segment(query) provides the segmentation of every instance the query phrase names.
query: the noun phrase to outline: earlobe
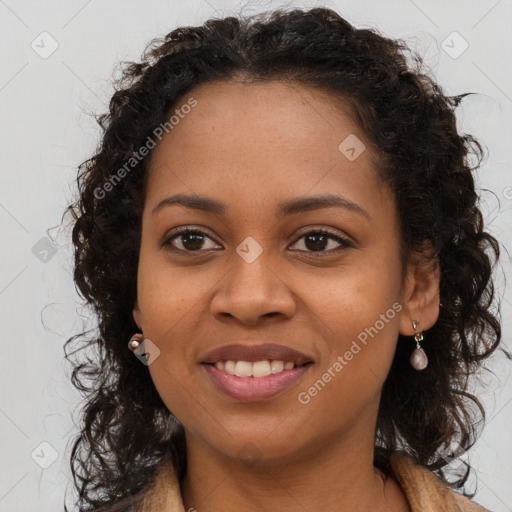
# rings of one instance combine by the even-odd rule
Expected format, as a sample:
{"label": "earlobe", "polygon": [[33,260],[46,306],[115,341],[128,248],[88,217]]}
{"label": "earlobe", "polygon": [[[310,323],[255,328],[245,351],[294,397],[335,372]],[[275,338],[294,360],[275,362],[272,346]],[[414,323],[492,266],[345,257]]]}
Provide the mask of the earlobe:
{"label": "earlobe", "polygon": [[133,318],[136,324],[139,328],[141,331],[142,329],[142,320],[141,316],[142,316],[139,308],[137,300],[136,299],[134,307],[132,311]]}
{"label": "earlobe", "polygon": [[426,258],[423,252],[423,259],[416,258],[409,263],[403,291],[403,310],[400,321],[399,331],[402,335],[411,336],[415,335],[415,330],[412,322],[416,322],[419,330],[426,330],[431,328],[437,321],[439,314],[439,303],[440,275],[439,260],[437,256],[430,258]]}

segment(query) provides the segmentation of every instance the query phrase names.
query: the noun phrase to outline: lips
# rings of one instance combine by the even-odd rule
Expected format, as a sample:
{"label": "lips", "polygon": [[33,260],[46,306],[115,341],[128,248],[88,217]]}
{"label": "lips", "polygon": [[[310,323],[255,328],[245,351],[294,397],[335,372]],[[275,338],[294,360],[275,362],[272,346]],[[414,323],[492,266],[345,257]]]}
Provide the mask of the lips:
{"label": "lips", "polygon": [[305,364],[289,370],[285,370],[277,374],[254,378],[255,377],[240,377],[228,374],[221,370],[210,364],[203,364],[202,366],[214,387],[224,395],[229,397],[237,401],[248,402],[257,402],[274,398],[297,385],[311,370],[314,364]]}
{"label": "lips", "polygon": [[242,361],[253,362],[265,360],[277,360],[293,362],[295,365],[299,365],[314,362],[313,357],[286,346],[273,343],[265,343],[267,344],[252,345],[232,344],[216,348],[210,351],[203,356],[201,362],[204,364],[214,364],[219,361]]}

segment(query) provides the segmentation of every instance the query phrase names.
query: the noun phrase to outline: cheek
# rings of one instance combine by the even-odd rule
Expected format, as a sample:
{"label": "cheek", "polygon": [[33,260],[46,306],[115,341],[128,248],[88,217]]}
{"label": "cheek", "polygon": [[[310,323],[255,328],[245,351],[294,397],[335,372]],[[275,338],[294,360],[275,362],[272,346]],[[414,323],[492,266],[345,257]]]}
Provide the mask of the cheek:
{"label": "cheek", "polygon": [[140,257],[138,275],[138,302],[141,313],[142,327],[145,338],[150,340],[160,349],[160,354],[149,367],[150,374],[161,397],[171,411],[186,409],[191,406],[190,400],[199,393],[194,387],[198,374],[202,369],[198,364],[198,344],[202,346],[200,336],[208,332],[203,327],[208,306],[207,302],[213,287],[218,280],[218,270],[201,270],[197,267],[173,267],[162,254],[158,254],[143,248]]}
{"label": "cheek", "polygon": [[399,318],[402,307],[398,300],[399,296],[392,292],[393,288],[383,279],[366,287],[356,275],[344,281],[345,288],[341,288],[334,283],[330,300],[320,297],[316,302],[317,314],[315,318],[321,336],[325,341],[325,349],[317,372],[307,379],[297,391],[297,399],[310,416],[311,428],[329,435],[344,425],[350,425],[362,414],[370,414],[367,425],[373,425],[374,419],[371,412],[377,410],[380,393],[392,363],[398,335]]}
{"label": "cheek", "polygon": [[163,342],[176,330],[181,330],[182,323],[204,297],[210,287],[204,278],[204,272],[197,270],[174,267],[160,254],[156,255],[142,249],[138,272],[138,302],[141,313],[144,334],[149,337],[154,336],[156,340]]}
{"label": "cheek", "polygon": [[174,269],[168,265],[158,264],[156,257],[152,261],[141,258],[139,269],[139,282],[138,295],[139,305],[142,315],[142,326],[145,338],[150,339],[160,350],[159,356],[149,365],[148,369],[156,389],[166,406],[180,421],[189,424],[194,419],[188,417],[191,411],[198,411],[204,407],[200,402],[200,392],[193,387],[197,379],[195,373],[201,369],[197,364],[193,341],[197,328],[197,323],[194,319],[208,290],[203,281],[184,276],[183,270]]}
{"label": "cheek", "polygon": [[[399,316],[402,307],[395,296],[389,293],[389,289],[375,287],[358,289],[356,285],[353,291],[350,287],[345,288],[346,293],[317,304],[319,315],[318,329],[326,342],[326,349],[317,373],[307,382],[302,390],[307,394],[302,403],[314,398],[319,409],[327,412],[341,415],[340,420],[355,415],[367,404],[377,398],[391,366],[398,336]],[[335,413],[328,404],[337,404],[343,407]]]}
{"label": "cheek", "polygon": [[401,298],[401,267],[395,253],[389,249],[380,253],[362,255],[352,264],[333,273],[330,278],[321,283],[306,282],[305,289],[310,289],[309,304],[315,314],[310,318],[316,323],[315,330],[325,341],[326,348],[321,365],[321,380],[329,382],[324,388],[320,382],[317,388],[321,389],[325,400],[334,400],[338,403],[363,403],[373,399],[380,392],[391,366],[398,338],[400,313],[402,309]]}
{"label": "cheek", "polygon": [[[338,293],[338,297],[319,301],[317,307],[324,324],[331,332],[331,356],[338,355],[350,349],[353,344],[360,345],[364,349],[364,358],[378,359],[386,353],[392,353],[398,335],[399,313],[402,307],[399,301],[401,295],[392,292],[392,288],[387,286],[383,280],[365,287],[358,278],[351,288],[350,283],[345,280],[342,294]],[[358,353],[356,347],[353,351]]]}

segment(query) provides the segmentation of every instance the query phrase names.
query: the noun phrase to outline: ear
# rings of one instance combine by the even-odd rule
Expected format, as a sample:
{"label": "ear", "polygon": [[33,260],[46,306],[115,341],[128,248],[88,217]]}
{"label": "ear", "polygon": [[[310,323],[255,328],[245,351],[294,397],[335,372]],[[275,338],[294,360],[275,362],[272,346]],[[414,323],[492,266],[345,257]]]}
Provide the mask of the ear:
{"label": "ear", "polygon": [[134,320],[139,329],[142,330],[142,316],[139,308],[137,299],[136,299],[132,313],[133,317]]}
{"label": "ear", "polygon": [[425,249],[412,255],[408,262],[402,296],[402,302],[403,310],[401,316],[399,328],[400,334],[408,336],[414,335],[413,320],[418,323],[417,330],[422,331],[430,329],[437,321],[439,314],[439,307],[440,299],[439,295],[440,277],[439,260],[437,256],[432,257],[432,248],[429,243]]}

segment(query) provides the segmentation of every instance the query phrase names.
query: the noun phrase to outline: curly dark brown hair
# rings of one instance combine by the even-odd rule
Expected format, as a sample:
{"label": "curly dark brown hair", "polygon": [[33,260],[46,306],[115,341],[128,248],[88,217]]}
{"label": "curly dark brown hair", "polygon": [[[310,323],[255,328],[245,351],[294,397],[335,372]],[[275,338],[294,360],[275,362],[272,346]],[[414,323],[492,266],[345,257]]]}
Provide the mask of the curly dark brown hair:
{"label": "curly dark brown hair", "polygon": [[[485,230],[473,176],[485,153],[474,136],[457,133],[455,109],[465,94],[448,97],[423,68],[423,60],[401,39],[387,39],[376,29],[357,29],[331,9],[315,8],[307,11],[282,9],[253,16],[210,19],[201,26],[179,28],[147,45],[140,62],[122,62],[108,112],[96,117],[104,133],[95,155],[80,165],[77,180],[79,196],[64,212],[72,216],[72,240],[75,248],[74,279],[79,292],[98,320],[98,329],[73,336],[64,345],[67,360],[67,344],[82,342],[80,349],[93,348],[95,357],[73,361],[72,383],[85,395],[84,417],[71,454],[71,467],[79,498],[79,511],[90,511],[119,502],[134,503],[164,457],[171,456],[181,479],[186,472],[184,428],[163,403],[147,370],[127,348],[127,342],[137,329],[132,314],[135,299],[142,212],[151,151],[113,183],[114,172],[124,166],[158,126],[164,124],[181,99],[199,84],[241,77],[252,82],[283,81],[311,86],[330,93],[333,101],[349,105],[355,121],[371,142],[381,176],[394,192],[400,220],[403,262],[427,242],[440,263],[440,314],[437,322],[428,332],[428,367],[420,373],[409,366],[410,338],[399,336],[394,361],[382,391],[375,443],[375,464],[385,470],[390,454],[401,449],[446,481],[444,469],[455,446],[464,452],[474,444],[486,415],[478,398],[469,392],[469,384],[501,342],[499,303],[494,293],[492,271],[500,253],[498,241]],[[450,486],[462,488],[468,477],[469,466]]]}

